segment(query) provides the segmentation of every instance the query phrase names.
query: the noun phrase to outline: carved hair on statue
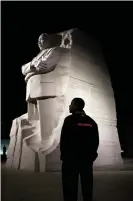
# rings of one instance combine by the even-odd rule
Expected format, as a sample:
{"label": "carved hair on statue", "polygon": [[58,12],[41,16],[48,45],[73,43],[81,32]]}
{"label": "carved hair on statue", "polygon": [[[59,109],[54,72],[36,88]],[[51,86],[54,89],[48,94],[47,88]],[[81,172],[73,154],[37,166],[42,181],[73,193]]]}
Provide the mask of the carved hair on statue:
{"label": "carved hair on statue", "polygon": [[47,36],[47,33],[42,33],[39,37],[38,41],[40,41],[45,39],[45,36]]}

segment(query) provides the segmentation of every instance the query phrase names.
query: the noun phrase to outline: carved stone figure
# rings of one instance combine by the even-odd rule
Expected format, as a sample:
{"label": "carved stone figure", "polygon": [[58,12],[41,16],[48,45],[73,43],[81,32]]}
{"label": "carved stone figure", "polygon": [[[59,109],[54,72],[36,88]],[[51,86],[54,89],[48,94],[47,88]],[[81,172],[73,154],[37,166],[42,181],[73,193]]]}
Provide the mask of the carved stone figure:
{"label": "carved stone figure", "polygon": [[43,34],[39,37],[38,44],[40,51],[38,55],[30,62],[22,66],[22,73],[24,74],[27,87],[26,96],[26,100],[28,105],[28,109],[27,113],[14,120],[12,126],[10,134],[10,143],[8,151],[7,167],[36,171],[60,170],[60,153],[59,149],[60,133],[64,118],[68,115],[68,107],[72,99],[76,97],[80,97],[84,99],[86,104],[85,112],[98,122],[100,138],[99,156],[95,163],[95,166],[102,166],[122,163],[120,155],[120,148],[116,126],[116,114],[115,103],[109,75],[101,51],[100,47],[95,40],[87,36],[76,28],[59,33],[49,35]]}

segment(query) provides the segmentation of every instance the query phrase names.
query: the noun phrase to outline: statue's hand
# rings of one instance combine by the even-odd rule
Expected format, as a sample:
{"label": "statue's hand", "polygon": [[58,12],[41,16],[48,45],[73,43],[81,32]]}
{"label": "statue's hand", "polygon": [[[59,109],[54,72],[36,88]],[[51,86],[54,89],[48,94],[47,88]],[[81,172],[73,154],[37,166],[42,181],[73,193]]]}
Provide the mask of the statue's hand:
{"label": "statue's hand", "polygon": [[30,71],[31,62],[27,62],[29,63],[23,65],[22,67],[22,71],[23,75],[25,75],[26,76]]}
{"label": "statue's hand", "polygon": [[33,58],[33,59],[30,64],[31,67],[35,67],[35,66],[37,62],[36,58]]}
{"label": "statue's hand", "polygon": [[45,50],[45,49],[41,51],[37,56],[32,59],[31,64],[30,66],[36,68],[39,64],[41,61],[43,57],[43,55],[45,55],[48,50]]}

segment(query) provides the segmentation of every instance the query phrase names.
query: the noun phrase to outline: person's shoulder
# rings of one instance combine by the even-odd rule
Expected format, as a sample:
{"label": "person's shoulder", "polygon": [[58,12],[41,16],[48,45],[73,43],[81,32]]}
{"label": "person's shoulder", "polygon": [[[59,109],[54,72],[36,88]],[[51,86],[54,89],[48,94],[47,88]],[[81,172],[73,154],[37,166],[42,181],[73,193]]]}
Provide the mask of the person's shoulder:
{"label": "person's shoulder", "polygon": [[68,115],[64,120],[66,121],[72,119],[72,115]]}
{"label": "person's shoulder", "polygon": [[86,116],[90,122],[94,124],[95,125],[97,125],[96,121],[91,117],[87,115]]}
{"label": "person's shoulder", "polygon": [[67,119],[67,120],[72,118],[72,114],[68,115],[65,119]]}

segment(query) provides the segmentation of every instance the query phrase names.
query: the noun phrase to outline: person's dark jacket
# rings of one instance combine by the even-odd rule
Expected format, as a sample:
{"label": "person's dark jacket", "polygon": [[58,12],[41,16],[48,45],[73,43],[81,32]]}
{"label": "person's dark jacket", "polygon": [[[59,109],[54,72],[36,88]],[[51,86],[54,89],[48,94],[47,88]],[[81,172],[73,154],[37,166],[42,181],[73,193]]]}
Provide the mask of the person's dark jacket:
{"label": "person's dark jacket", "polygon": [[94,161],[97,157],[97,151],[99,144],[99,138],[98,127],[95,121],[84,113],[84,111],[80,112],[78,112],[71,115],[65,118],[61,133],[60,143],[61,159],[63,161],[68,160],[66,161],[77,160],[81,160]]}

